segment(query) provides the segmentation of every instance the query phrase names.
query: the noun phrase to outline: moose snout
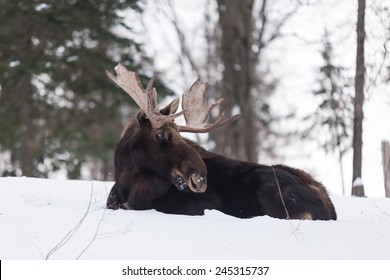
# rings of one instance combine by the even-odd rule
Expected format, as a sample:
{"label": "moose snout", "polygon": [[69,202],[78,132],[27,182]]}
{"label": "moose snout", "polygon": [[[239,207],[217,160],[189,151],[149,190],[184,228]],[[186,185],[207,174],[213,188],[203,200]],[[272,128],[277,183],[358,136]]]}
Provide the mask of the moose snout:
{"label": "moose snout", "polygon": [[206,176],[199,173],[191,173],[191,175],[186,175],[182,172],[181,171],[176,169],[173,173],[174,179],[174,184],[180,192],[181,191],[191,191],[195,193],[201,193],[205,192],[207,187],[207,183]]}

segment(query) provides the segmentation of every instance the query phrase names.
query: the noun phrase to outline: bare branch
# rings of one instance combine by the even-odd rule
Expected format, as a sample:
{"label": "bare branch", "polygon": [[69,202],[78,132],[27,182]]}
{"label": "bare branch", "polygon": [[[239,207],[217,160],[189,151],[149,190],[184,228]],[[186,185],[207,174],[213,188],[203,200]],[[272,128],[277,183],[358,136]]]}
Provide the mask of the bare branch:
{"label": "bare branch", "polygon": [[94,235],[88,244],[81,252],[77,257],[76,259],[78,260],[90,247],[92,244],[96,239],[97,238],[100,227],[106,212],[106,209],[108,208],[105,208],[102,215],[100,219],[97,227],[95,231]]}
{"label": "bare branch", "polygon": [[62,247],[74,236],[81,226],[88,214],[89,214],[92,201],[94,187],[92,181],[92,184],[89,202],[86,210],[84,214],[76,225],[76,226],[71,229],[65,236],[54,248],[50,250],[46,256],[46,260],[47,260],[56,252]]}
{"label": "bare branch", "polygon": [[267,0],[263,0],[262,5],[260,11],[261,26],[259,32],[258,41],[257,46],[258,44],[259,52],[264,46],[263,42],[264,40],[264,35],[267,24],[267,16],[266,14]]}
{"label": "bare branch", "polygon": [[187,45],[185,33],[180,26],[180,21],[176,11],[172,3],[172,1],[168,0],[166,2],[168,7],[170,11],[168,13],[162,9],[161,10],[164,14],[170,21],[175,30],[179,40],[180,48],[182,54],[188,61],[191,67],[198,77],[201,77],[201,73],[200,69],[196,63],[194,58],[190,49]]}
{"label": "bare branch", "polygon": [[[281,30],[288,22],[290,18],[296,14],[302,5],[306,5],[299,1],[298,0],[294,7],[275,23],[270,22],[267,14],[269,13],[267,10],[269,6],[269,2],[267,0],[263,0],[260,9],[259,13],[260,25],[256,33],[258,34],[257,39],[254,43],[258,46],[258,51],[255,53],[258,59],[260,55],[262,50],[268,45],[274,41],[282,36]],[[266,33],[270,33],[268,37],[266,39]],[[270,29],[271,26],[274,26],[273,30]]]}

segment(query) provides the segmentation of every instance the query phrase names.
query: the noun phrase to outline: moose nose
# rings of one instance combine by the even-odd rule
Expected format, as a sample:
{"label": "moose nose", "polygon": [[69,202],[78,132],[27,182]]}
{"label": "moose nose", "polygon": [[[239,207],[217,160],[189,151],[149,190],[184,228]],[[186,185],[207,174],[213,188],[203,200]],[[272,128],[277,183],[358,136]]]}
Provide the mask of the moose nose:
{"label": "moose nose", "polygon": [[206,178],[203,176],[199,174],[192,174],[191,176],[191,180],[193,184],[192,183],[194,192],[202,193],[206,190],[207,186]]}

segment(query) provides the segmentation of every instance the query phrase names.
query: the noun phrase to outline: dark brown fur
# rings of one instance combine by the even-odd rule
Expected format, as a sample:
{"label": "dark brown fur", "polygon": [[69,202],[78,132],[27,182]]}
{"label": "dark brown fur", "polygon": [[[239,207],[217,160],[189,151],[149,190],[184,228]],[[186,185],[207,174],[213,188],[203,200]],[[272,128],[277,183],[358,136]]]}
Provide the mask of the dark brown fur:
{"label": "dark brown fur", "polygon": [[[243,218],[266,215],[278,218],[286,218],[286,212],[283,206],[275,178],[276,175],[283,197],[290,218],[322,220],[336,219],[336,212],[324,186],[315,180],[304,171],[282,165],[274,165],[275,174],[271,166],[261,165],[256,163],[233,160],[208,151],[191,141],[176,135],[174,124],[168,124],[160,129],[171,135],[172,139],[175,143],[154,146],[150,142],[156,132],[150,126],[142,114],[139,118],[128,126],[116,148],[115,155],[115,178],[116,182],[107,201],[107,207],[113,209],[123,208],[140,210],[153,208],[165,213],[195,215],[202,215],[205,209],[216,209],[233,216]],[[195,193],[179,190],[174,185],[174,178],[170,177],[170,169],[175,165],[188,166],[181,169],[203,168],[199,160],[200,156],[207,169],[207,190],[203,193]]]}
{"label": "dark brown fur", "polygon": [[[179,132],[208,132],[214,129],[225,126],[237,119],[239,114],[223,120],[223,112],[212,125],[205,123],[211,109],[223,102],[223,98],[210,105],[206,104],[204,96],[206,84],[198,80],[182,96],[183,112],[175,113],[179,105],[179,98],[174,99],[167,107],[156,113],[157,94],[153,87],[153,78],[144,90],[137,74],[126,69],[121,63],[115,67],[116,76],[106,70],[107,75],[135,101],[141,109],[135,118],[125,130],[115,150],[115,182],[107,201],[107,207],[114,210],[119,208],[140,210],[154,208],[162,212],[195,215],[203,214],[204,209],[216,209],[233,216],[243,218],[266,215],[278,218],[284,218],[324,220],[336,219],[335,209],[324,187],[305,172],[282,165],[268,166],[255,163],[233,160],[205,150],[195,143],[182,138]],[[183,114],[186,121],[186,126],[176,125],[173,120]]]}
{"label": "dark brown fur", "polygon": [[303,219],[307,218],[315,220],[327,220],[331,219],[336,220],[337,217],[335,209],[324,186],[304,171],[282,165],[274,165],[275,175],[271,166],[262,165],[256,163],[233,160],[211,152],[209,152],[190,140],[185,140],[192,146],[193,146],[202,157],[208,169],[208,188],[214,191],[220,198],[222,202],[221,211],[227,214],[242,218],[247,218],[256,216],[267,215],[278,218],[286,218],[286,212],[281,201],[279,191],[275,177],[276,175],[289,216],[294,219]]}
{"label": "dark brown fur", "polygon": [[[115,150],[115,184],[112,189],[107,200],[107,208],[112,209],[132,209],[139,210],[155,208],[163,212],[179,214],[202,215],[205,209],[217,209],[220,199],[205,189],[207,185],[207,169],[202,159],[192,146],[188,145],[180,135],[174,123],[168,123],[159,129],[152,128],[149,121],[141,111],[128,126],[124,132]],[[199,187],[199,193],[193,193],[189,188],[192,174],[199,174],[198,178],[203,178],[200,183],[192,182],[195,187]],[[166,108],[162,112],[170,112]]]}

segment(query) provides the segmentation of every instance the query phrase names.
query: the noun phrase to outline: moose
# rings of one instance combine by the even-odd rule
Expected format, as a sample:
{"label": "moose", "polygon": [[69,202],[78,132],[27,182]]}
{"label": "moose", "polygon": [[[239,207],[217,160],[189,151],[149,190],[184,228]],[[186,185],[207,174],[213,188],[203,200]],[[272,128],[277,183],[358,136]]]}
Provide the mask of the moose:
{"label": "moose", "polygon": [[[203,215],[205,209],[215,209],[232,216],[244,218],[266,215],[277,218],[286,219],[337,220],[336,210],[324,186],[307,173],[301,170],[282,165],[267,166],[258,163],[234,160],[206,150],[196,143],[181,136],[180,132],[205,133],[228,125],[239,117],[238,114],[223,121],[224,112],[211,124],[205,123],[211,110],[223,101],[223,98],[210,105],[206,104],[205,99],[206,84],[198,80],[182,95],[182,111],[176,114],[180,98],[176,98],[162,110],[157,110],[157,94],[153,86],[153,78],[144,90],[137,73],[128,70],[121,64],[115,67],[116,76],[106,70],[107,75],[133,99],[140,109],[124,130],[115,150],[115,183],[110,192],[106,205],[108,209],[131,209],[135,210],[154,209],[165,213],[193,215]],[[173,122],[183,114],[186,124],[180,125]]]}

